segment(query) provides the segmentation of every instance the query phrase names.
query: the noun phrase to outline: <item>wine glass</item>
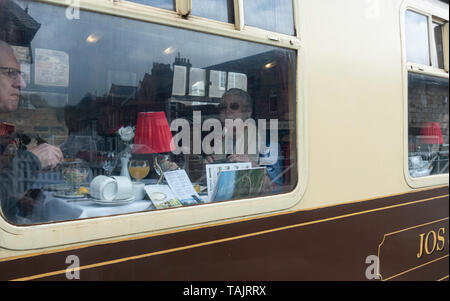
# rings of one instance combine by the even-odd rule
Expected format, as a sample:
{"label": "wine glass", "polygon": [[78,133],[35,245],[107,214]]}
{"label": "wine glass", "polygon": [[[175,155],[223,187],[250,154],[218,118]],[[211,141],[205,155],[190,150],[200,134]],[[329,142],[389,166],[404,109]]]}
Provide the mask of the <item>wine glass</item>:
{"label": "wine glass", "polygon": [[131,160],[129,163],[128,168],[130,175],[138,182],[140,181],[147,176],[150,170],[150,165],[148,161],[146,160]]}
{"label": "wine glass", "polygon": [[60,164],[60,169],[62,177],[65,182],[70,185],[70,190],[65,194],[76,195],[80,185],[82,183],[86,180],[89,175],[90,169],[88,164],[82,160],[76,159],[72,161],[66,161]]}
{"label": "wine glass", "polygon": [[109,177],[112,173],[116,166],[118,161],[118,157],[116,153],[112,151],[110,152],[105,152],[104,155],[104,159],[102,167],[104,169],[105,173],[105,175]]}
{"label": "wine glass", "polygon": [[163,176],[164,172],[171,171],[184,168],[185,163],[184,161],[184,157],[182,156],[173,156],[166,154],[159,154],[155,156],[154,165],[154,167],[156,172],[160,177],[157,183],[159,184],[163,180]]}

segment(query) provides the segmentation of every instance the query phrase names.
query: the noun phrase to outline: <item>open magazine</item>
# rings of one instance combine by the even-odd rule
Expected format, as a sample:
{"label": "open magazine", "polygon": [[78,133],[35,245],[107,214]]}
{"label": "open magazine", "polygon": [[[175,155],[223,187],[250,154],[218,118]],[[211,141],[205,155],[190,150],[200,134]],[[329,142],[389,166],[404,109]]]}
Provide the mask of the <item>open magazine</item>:
{"label": "open magazine", "polygon": [[264,176],[266,173],[266,168],[260,167],[256,168],[233,170],[222,170],[219,174],[218,180],[214,191],[209,201],[215,202],[252,197],[260,195],[261,193],[264,180]]}
{"label": "open magazine", "polygon": [[195,191],[185,171],[172,172],[165,174],[168,185],[145,185],[146,192],[156,209],[163,209],[204,203],[207,202],[215,202],[252,197],[261,195],[265,175],[267,171],[265,167],[238,169],[239,168],[244,168],[244,165],[227,168],[209,169],[217,172],[215,180],[215,184],[210,197],[206,198],[200,197]]}
{"label": "open magazine", "polygon": [[206,175],[207,183],[208,199],[211,200],[214,192],[216,190],[216,186],[219,178],[219,174],[223,171],[235,170],[248,169],[252,168],[251,162],[245,162],[241,163],[235,163],[213,164],[206,164]]}

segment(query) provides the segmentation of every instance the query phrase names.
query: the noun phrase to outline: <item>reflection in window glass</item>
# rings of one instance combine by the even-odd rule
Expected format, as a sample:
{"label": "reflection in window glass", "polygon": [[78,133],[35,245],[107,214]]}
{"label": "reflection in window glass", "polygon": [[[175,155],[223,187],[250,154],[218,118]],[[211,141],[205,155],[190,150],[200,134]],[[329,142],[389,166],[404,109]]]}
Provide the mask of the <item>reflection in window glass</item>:
{"label": "reflection in window glass", "polygon": [[433,46],[436,54],[436,56],[433,63],[433,66],[442,69],[444,68],[444,59],[443,40],[442,25],[434,22],[432,24],[434,35],[434,40],[435,42]]}
{"label": "reflection in window glass", "polygon": [[425,75],[410,72],[408,76],[408,124],[409,172],[412,177],[420,177],[438,174],[448,173],[449,159],[449,107],[448,103],[449,89],[449,83],[448,78],[441,78]]}
{"label": "reflection in window glass", "polygon": [[191,14],[197,16],[208,18],[224,22],[234,23],[234,19],[233,0],[192,0],[192,10]]}
{"label": "reflection in window glass", "polygon": [[184,96],[186,93],[186,67],[184,66],[174,65],[174,74],[173,78],[172,95],[177,95]]}
{"label": "reflection in window glass", "polygon": [[247,84],[247,78],[245,74],[239,73],[229,72],[228,77],[228,89],[237,88],[244,90],[246,90]]}
{"label": "reflection in window glass", "polygon": [[405,19],[406,27],[406,51],[408,63],[409,62],[417,63],[425,65],[430,65],[429,37],[428,32],[428,17],[412,11],[408,10],[407,9]]}
{"label": "reflection in window glass", "polygon": [[210,73],[210,83],[211,83],[210,87],[209,96],[212,97],[220,98],[226,90],[226,72],[222,71],[211,70]]}
{"label": "reflection in window glass", "polygon": [[174,11],[175,10],[174,1],[175,0],[125,0],[125,1],[138,3],[156,7]]}
{"label": "reflection in window glass", "polygon": [[258,27],[264,29],[289,35],[295,35],[294,24],[294,17],[292,0],[260,0],[256,1],[252,0],[244,0],[244,14],[245,24],[248,25]]}
{"label": "reflection in window glass", "polygon": [[[27,10],[22,9],[15,1],[7,0],[0,14],[0,68],[0,196],[2,213],[11,222],[21,224],[59,221],[184,206],[287,192],[297,185],[297,166],[295,136],[295,96],[296,52],[292,50],[85,11],[79,23],[65,17],[65,8],[36,2],[29,2]],[[177,170],[186,172],[195,190],[188,198],[175,193],[177,187],[156,186],[162,172]],[[115,182],[110,176],[127,176],[128,172],[133,182],[122,195],[115,194]],[[226,125],[226,120],[252,119],[268,121],[257,129],[260,135],[253,135],[252,123]],[[230,161],[229,155],[239,151],[246,160],[241,165]],[[104,187],[114,187],[103,191],[98,181],[100,175],[106,175]],[[270,99],[276,99],[277,111],[269,107]],[[267,62],[276,62],[273,68],[266,69]],[[214,165],[207,167],[208,162],[236,165]],[[50,160],[44,160],[39,150],[48,155]]]}
{"label": "reflection in window glass", "polygon": [[189,95],[194,96],[205,96],[205,92],[206,70],[205,70],[198,68],[191,68],[190,71],[190,90]]}

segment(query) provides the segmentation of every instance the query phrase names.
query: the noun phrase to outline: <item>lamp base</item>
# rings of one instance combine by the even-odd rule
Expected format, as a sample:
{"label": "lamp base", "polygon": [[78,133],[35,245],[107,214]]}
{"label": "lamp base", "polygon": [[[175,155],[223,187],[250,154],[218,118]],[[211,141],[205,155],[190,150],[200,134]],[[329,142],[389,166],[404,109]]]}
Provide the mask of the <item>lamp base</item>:
{"label": "lamp base", "polygon": [[158,184],[159,184],[163,181],[164,177],[164,172],[176,170],[182,168],[184,168],[184,160],[180,159],[179,157],[177,161],[176,158],[171,158],[171,154],[157,154],[154,158],[154,168],[156,172],[159,176]]}
{"label": "lamp base", "polygon": [[155,156],[154,159],[154,167],[157,172],[160,176],[157,182],[157,184],[160,184],[163,179],[164,173],[164,172],[158,162],[158,156]]}

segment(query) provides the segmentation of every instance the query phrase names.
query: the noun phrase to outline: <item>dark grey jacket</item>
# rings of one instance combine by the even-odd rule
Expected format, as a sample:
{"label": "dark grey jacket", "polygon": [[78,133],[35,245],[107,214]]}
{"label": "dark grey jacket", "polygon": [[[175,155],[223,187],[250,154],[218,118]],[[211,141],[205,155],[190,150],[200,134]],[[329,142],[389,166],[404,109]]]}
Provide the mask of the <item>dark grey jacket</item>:
{"label": "dark grey jacket", "polygon": [[0,194],[1,208],[3,213],[8,220],[12,222],[15,222],[18,211],[18,205],[19,195],[29,189],[34,182],[38,173],[41,168],[40,160],[33,154],[27,151],[19,151],[7,167],[0,170]]}

